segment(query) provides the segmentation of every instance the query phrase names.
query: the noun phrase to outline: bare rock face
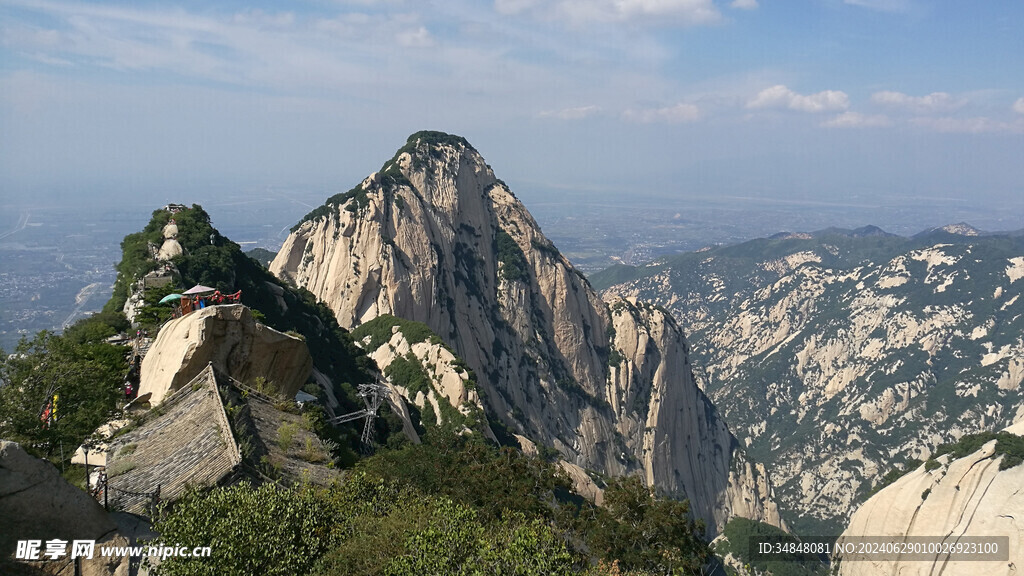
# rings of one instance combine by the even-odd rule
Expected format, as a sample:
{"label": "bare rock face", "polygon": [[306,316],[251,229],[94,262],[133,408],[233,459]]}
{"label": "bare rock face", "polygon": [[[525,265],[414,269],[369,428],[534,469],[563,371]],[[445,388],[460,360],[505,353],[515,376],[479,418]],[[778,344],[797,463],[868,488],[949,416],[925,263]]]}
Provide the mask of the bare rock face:
{"label": "bare rock face", "polygon": [[[902,576],[925,576],[983,574],[994,576],[1020,574],[1019,567],[1024,565],[1024,532],[1019,521],[1024,515],[1024,464],[1003,470],[999,469],[1005,455],[995,453],[996,439],[969,455],[952,461],[949,454],[938,458],[939,467],[922,465],[874,495],[855,512],[840,540],[865,536],[890,537],[899,543],[908,537],[941,537],[952,542],[964,537],[986,537],[1009,536],[1009,561],[949,561],[942,555],[933,560],[865,560],[840,562],[838,573],[843,576],[898,574]],[[1024,423],[1005,430],[1019,435],[1024,433]]]}
{"label": "bare rock face", "polygon": [[[483,407],[475,382],[456,356],[441,343],[428,340],[411,342],[398,326],[393,326],[391,339],[368,353],[383,373],[393,392],[399,394],[421,411],[432,415],[426,423],[438,426],[453,425],[456,433],[468,432],[470,428],[481,428],[485,435],[494,439],[494,434],[487,425]],[[402,417],[406,435],[414,442],[420,441],[403,407],[398,413]],[[400,379],[398,373],[409,375],[411,370],[424,377],[414,386],[407,379]],[[405,370],[391,370],[396,363],[404,366]],[[362,344],[366,346],[371,338],[367,338]]]}
{"label": "bare rock face", "polygon": [[[613,347],[619,354],[620,364],[610,367],[608,397],[630,452],[638,454],[648,484],[686,495],[694,502],[714,503],[708,509],[719,527],[731,517],[740,516],[785,528],[777,507],[769,476],[763,465],[751,463],[738,448],[738,443],[703,392],[694,384],[689,359],[689,348],[680,329],[669,314],[631,298],[609,301],[614,332]],[[684,446],[695,452],[680,452],[680,439],[686,439]]]}
{"label": "bare rock face", "polygon": [[164,226],[162,233],[164,240],[158,252],[157,259],[161,261],[168,261],[182,254],[183,250],[180,244],[177,240],[178,229],[177,224],[169,223]]}
{"label": "bare rock face", "polygon": [[645,299],[669,308],[687,328],[707,392],[751,455],[771,464],[776,493],[798,532],[836,534],[878,479],[907,458],[927,459],[937,446],[968,434],[1002,428],[1024,418],[1024,298],[1020,297],[1024,265],[1021,245],[1009,237],[928,235],[913,239],[886,236],[877,229],[786,240],[767,239],[695,252],[617,273],[633,279],[611,285],[606,291]]}
{"label": "bare rock face", "polygon": [[526,209],[464,138],[430,132],[415,134],[391,161],[348,193],[334,197],[296,226],[269,268],[277,276],[309,290],[331,307],[341,325],[350,329],[385,313],[425,323],[458,353],[475,372],[490,416],[502,420],[510,431],[557,450],[566,462],[612,475],[639,473],[663,491],[691,499],[693,509],[714,534],[733,512],[779,524],[766,475],[753,484],[735,440],[693,380],[683,333],[667,314],[618,299],[606,304],[543,234]]}
{"label": "bare rock face", "polygon": [[573,491],[580,496],[593,503],[599,506],[604,504],[604,490],[598,486],[585,470],[574,464],[561,460],[557,463],[563,471],[567,474],[573,485]]}
{"label": "bare rock face", "polygon": [[281,396],[292,398],[310,376],[312,369],[312,360],[305,343],[300,339],[282,333],[256,322],[248,308],[243,304],[207,307],[167,323],[161,330],[143,361],[139,395],[151,394],[150,403],[157,406],[167,395],[190,381],[211,362],[215,370],[250,386],[261,376],[274,385]]}
{"label": "bare rock face", "polygon": [[69,484],[52,464],[28,454],[17,443],[0,440],[0,517],[3,527],[0,531],[0,552],[6,560],[14,555],[17,541],[33,539],[45,541],[55,539],[71,541],[77,539],[97,540],[116,530],[117,526],[104,509],[85,492]]}

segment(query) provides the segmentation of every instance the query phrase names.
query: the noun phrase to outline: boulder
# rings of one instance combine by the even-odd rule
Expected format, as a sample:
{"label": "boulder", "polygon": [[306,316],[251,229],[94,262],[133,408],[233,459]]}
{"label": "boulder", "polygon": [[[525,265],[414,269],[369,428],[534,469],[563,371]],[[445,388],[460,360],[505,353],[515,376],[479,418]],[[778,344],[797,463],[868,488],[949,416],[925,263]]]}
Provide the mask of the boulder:
{"label": "boulder", "polygon": [[165,239],[158,252],[157,259],[163,262],[169,261],[174,258],[183,254],[183,248],[177,240],[173,238]]}
{"label": "boulder", "polygon": [[162,328],[143,361],[139,395],[151,394],[149,400],[152,405],[158,405],[169,394],[189,382],[210,363],[217,372],[253,387],[260,376],[273,385],[280,396],[292,398],[310,376],[312,369],[312,359],[303,339],[287,335],[255,321],[249,308],[240,304],[207,307],[170,321]]}
{"label": "boulder", "polygon": [[571,480],[573,485],[573,492],[593,503],[599,506],[603,505],[604,497],[604,490],[598,486],[586,471],[582,468],[574,464],[563,460],[559,460],[558,464]]}
{"label": "boulder", "polygon": [[0,557],[10,558],[14,555],[18,540],[49,540],[58,539],[70,542],[76,539],[99,540],[115,531],[117,526],[100,504],[82,490],[68,483],[53,464],[28,454],[17,443],[0,440],[0,550]]}

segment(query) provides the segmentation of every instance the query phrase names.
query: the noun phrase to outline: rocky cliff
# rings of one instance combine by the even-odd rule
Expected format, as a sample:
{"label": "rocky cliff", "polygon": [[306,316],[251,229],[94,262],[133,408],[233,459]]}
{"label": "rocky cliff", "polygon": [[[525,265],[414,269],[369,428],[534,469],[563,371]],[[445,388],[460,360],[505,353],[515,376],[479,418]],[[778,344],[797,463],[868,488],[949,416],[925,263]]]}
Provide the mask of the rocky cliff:
{"label": "rocky cliff", "polygon": [[[954,560],[942,555],[929,559],[865,559],[840,562],[838,573],[843,576],[880,575],[927,576],[984,574],[993,576],[1019,574],[1024,562],[1024,532],[1020,523],[1024,513],[1024,466],[1019,465],[1020,455],[1016,455],[1017,466],[1006,459],[1016,457],[999,445],[1006,441],[993,439],[960,459],[946,454],[907,474],[869,499],[854,514],[840,542],[864,536],[888,538],[898,543],[920,537],[951,542],[963,542],[972,537],[1009,537],[1009,559],[1000,561]],[[1019,424],[1006,430],[1018,436],[1024,432],[1024,424]],[[1024,439],[1018,438],[1019,446],[1024,446]]]}
{"label": "rocky cliff", "polygon": [[1020,386],[1024,377],[1024,303],[1019,296],[1024,268],[1024,246],[1010,237],[965,236],[941,229],[909,239],[876,232],[841,231],[766,239],[684,255],[648,267],[611,270],[594,281],[612,282],[606,293],[632,294],[664,305],[694,329],[691,338],[703,372],[702,384],[755,458],[776,463],[772,473],[785,509],[799,513],[798,532],[831,534],[878,479],[905,458],[927,458],[935,446],[973,432],[1003,428],[1024,416]]}
{"label": "rocky cliff", "polygon": [[[119,533],[116,519],[110,515],[84,491],[69,484],[53,464],[28,454],[16,443],[0,440],[0,518],[4,527],[0,532],[0,573],[9,574],[86,574],[92,576],[127,576],[129,572],[128,559],[120,557],[110,558],[99,556],[98,551],[101,546],[127,546],[130,542]],[[58,560],[17,564],[12,561],[19,540],[39,540],[38,560],[47,560],[47,541],[65,540],[65,555]],[[82,563],[81,572],[77,572],[69,556],[73,540],[96,540],[97,555]]]}
{"label": "rocky cliff", "polygon": [[[456,434],[479,432],[492,439],[496,438],[488,425],[475,376],[457,356],[424,324],[411,322],[389,315],[384,315],[364,324],[352,334],[358,345],[364,347],[381,371],[392,391],[392,400],[401,397],[420,412],[419,422],[423,425],[445,428]],[[392,407],[403,421],[403,432],[414,442],[420,441],[415,425],[404,404],[392,401]]]}
{"label": "rocky cliff", "polygon": [[151,394],[149,401],[154,406],[162,402],[163,398],[196,377],[211,362],[215,370],[253,387],[257,378],[261,378],[278,393],[289,398],[293,397],[311,375],[312,359],[305,343],[299,338],[284,334],[255,321],[249,309],[242,304],[208,307],[170,321],[162,328],[143,361],[139,391],[139,395]]}
{"label": "rocky cliff", "polygon": [[16,540],[38,539],[47,540],[57,538],[70,541],[76,539],[97,539],[116,530],[116,524],[96,501],[83,491],[70,485],[52,464],[28,454],[16,443],[0,440],[0,518],[4,519],[3,537],[0,541],[0,550],[6,558],[14,554]]}
{"label": "rocky cliff", "polygon": [[550,242],[521,203],[464,138],[429,132],[415,134],[389,162],[351,191],[334,196],[295,227],[271,265],[271,272],[314,293],[331,308],[342,326],[351,328],[385,313],[426,324],[462,357],[475,373],[489,416],[521,435],[557,450],[567,461],[614,476],[639,471],[652,484],[669,493],[688,496],[712,535],[733,512],[779,523],[765,470],[747,462],[711,403],[694,384],[684,335],[671,317],[658,310],[613,298],[607,305]]}

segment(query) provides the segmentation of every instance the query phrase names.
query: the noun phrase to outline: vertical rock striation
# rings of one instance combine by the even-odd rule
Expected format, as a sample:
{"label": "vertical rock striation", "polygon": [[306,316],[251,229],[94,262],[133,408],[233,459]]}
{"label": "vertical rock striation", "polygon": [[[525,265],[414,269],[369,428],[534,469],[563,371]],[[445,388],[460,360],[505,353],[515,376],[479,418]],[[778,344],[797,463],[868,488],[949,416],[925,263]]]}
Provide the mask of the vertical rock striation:
{"label": "vertical rock striation", "polygon": [[475,372],[490,417],[515,432],[558,451],[567,462],[615,476],[637,472],[662,491],[690,498],[696,515],[706,521],[712,536],[733,513],[779,525],[780,521],[765,470],[746,461],[711,403],[694,383],[684,334],[668,314],[638,303],[611,297],[606,304],[543,234],[523,205],[464,138],[433,132],[415,133],[390,161],[351,191],[334,196],[295,227],[271,265],[272,273],[312,292],[332,309],[341,325],[351,328],[385,313],[426,324],[460,355]]}
{"label": "vertical rock striation", "polygon": [[[1004,459],[1014,457],[997,450],[997,440],[993,439],[965,457],[957,458],[947,454],[920,466],[870,498],[853,515],[840,541],[853,541],[861,537],[883,538],[897,543],[912,542],[919,538],[950,543],[971,542],[970,538],[981,538],[987,541],[996,537],[1009,537],[1009,559],[1001,561],[984,561],[965,555],[957,559],[940,553],[929,559],[885,558],[875,557],[853,561],[848,558],[839,563],[838,574],[842,576],[897,574],[904,576],[933,576],[966,574],[1007,575],[1019,574],[1019,568],[1024,562],[1024,534],[1020,519],[1024,514],[1024,465],[1016,465],[1003,469]],[[1004,430],[1018,436],[1024,432],[1024,422]]]}

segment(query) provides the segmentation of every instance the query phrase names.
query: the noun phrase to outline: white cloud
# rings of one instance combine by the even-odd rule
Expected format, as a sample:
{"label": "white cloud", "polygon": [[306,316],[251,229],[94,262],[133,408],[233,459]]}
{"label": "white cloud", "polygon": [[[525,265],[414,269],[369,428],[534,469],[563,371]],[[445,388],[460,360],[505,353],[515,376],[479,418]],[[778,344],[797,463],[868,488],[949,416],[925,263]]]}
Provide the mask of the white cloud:
{"label": "white cloud", "polygon": [[965,133],[974,134],[1003,132],[1024,133],[1024,122],[1011,122],[999,121],[986,117],[959,118],[955,117],[923,117],[910,119],[911,123],[919,127],[942,133]]}
{"label": "white cloud", "polygon": [[643,123],[674,123],[693,122],[700,118],[700,109],[695,105],[687,103],[679,103],[674,105],[660,108],[644,109],[628,109],[623,113],[623,117],[628,120]]}
{"label": "white cloud", "polygon": [[[582,24],[590,22],[647,22],[655,24],[697,25],[718,23],[722,20],[722,15],[712,0],[556,0],[552,2],[540,2],[536,0],[495,0],[494,7],[500,13],[509,15],[528,14],[543,20],[556,20],[565,21],[571,24]],[[737,0],[745,4],[749,3],[753,0]]]}
{"label": "white cloud", "polygon": [[1019,114],[1024,114],[1024,96],[1015,101],[1012,107],[1013,111]]}
{"label": "white cloud", "polygon": [[849,99],[847,94],[841,91],[828,90],[808,95],[802,95],[795,92],[783,85],[777,85],[765,89],[758,93],[756,97],[748,102],[746,106],[749,109],[787,109],[805,112],[817,112],[846,110],[849,106]]}
{"label": "white cloud", "polygon": [[25,54],[26,57],[38,62],[52,66],[61,67],[73,67],[75,64],[69,60],[62,58],[51,56],[41,53],[35,53],[31,54]]}
{"label": "white cloud", "polygon": [[565,108],[560,110],[544,111],[539,114],[540,117],[547,118],[554,118],[562,120],[577,120],[592,116],[600,112],[601,108],[595,105],[588,105],[588,106]]}
{"label": "white cloud", "polygon": [[[395,46],[418,48],[436,46],[436,40],[416,13],[366,12],[340,12],[329,17],[302,16],[289,12],[274,13],[249,9],[236,12],[188,11],[179,8],[110,6],[87,3],[11,0],[44,14],[55,22],[51,30],[40,30],[25,21],[9,25],[20,51],[41,62],[66,62],[85,68],[108,68],[124,73],[170,73],[194,79],[246,86],[264,86],[294,91],[324,88],[340,94],[339,89],[372,85],[380,75],[379,64]],[[458,47],[426,51],[410,51],[408,57],[388,60],[393,76],[408,77],[411,84],[433,81],[438,75],[427,75],[425,61],[445,70],[458,70],[467,78],[483,78],[479,71],[492,69],[498,50],[484,45],[472,51]]]}
{"label": "white cloud", "polygon": [[396,34],[396,40],[398,44],[404,47],[429,47],[434,45],[434,41],[428,30],[424,26],[420,26],[414,29],[401,31]]}
{"label": "white cloud", "polygon": [[759,6],[758,0],[733,0],[730,4],[730,8],[737,9],[750,10],[757,9]]}
{"label": "white cloud", "polygon": [[504,14],[517,14],[533,8],[538,4],[538,0],[495,0],[494,5],[497,12]]}
{"label": "white cloud", "polygon": [[883,91],[872,94],[871,102],[892,108],[898,108],[908,110],[915,113],[934,113],[949,112],[960,108],[968,102],[964,99],[954,97],[946,92],[935,92],[924,96],[916,97],[894,91]]}
{"label": "white cloud", "polygon": [[912,6],[910,0],[844,0],[844,4],[852,5],[878,11],[887,12],[906,12],[910,10]]}
{"label": "white cloud", "polygon": [[289,12],[273,14],[267,13],[259,9],[252,9],[234,14],[233,21],[239,24],[250,25],[261,28],[288,28],[295,24],[295,17],[293,13]]}
{"label": "white cloud", "polygon": [[887,116],[881,115],[867,115],[851,111],[847,111],[840,114],[829,120],[822,123],[823,127],[850,128],[883,127],[892,125],[892,121]]}

